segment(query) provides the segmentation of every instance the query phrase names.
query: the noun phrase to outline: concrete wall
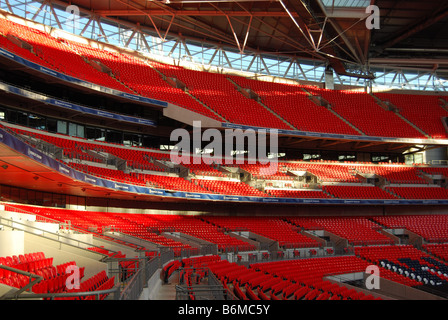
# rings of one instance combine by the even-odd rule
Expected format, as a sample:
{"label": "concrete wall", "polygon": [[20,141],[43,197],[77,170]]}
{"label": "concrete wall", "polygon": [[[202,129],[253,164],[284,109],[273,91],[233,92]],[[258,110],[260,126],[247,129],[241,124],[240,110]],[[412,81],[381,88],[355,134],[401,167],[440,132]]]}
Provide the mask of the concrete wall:
{"label": "concrete wall", "polygon": [[12,256],[15,255],[17,256],[25,253],[25,240],[24,242],[25,237],[25,233],[22,231],[12,231],[6,230],[4,231],[0,231],[0,257]]}
{"label": "concrete wall", "polygon": [[73,247],[57,241],[50,240],[31,234],[25,234],[24,247],[25,253],[40,252],[44,252],[45,256],[54,258],[53,265],[57,265],[72,261],[76,261],[77,266],[81,267],[85,267],[85,280],[103,270],[107,270],[107,264],[99,261],[104,256],[97,253]]}
{"label": "concrete wall", "polygon": [[[403,285],[396,282],[392,281],[382,278],[380,280],[379,289],[366,290],[370,292],[390,297],[394,299],[403,300],[447,300],[443,298],[438,296],[436,296],[418,289]],[[364,279],[370,275],[364,274]]]}

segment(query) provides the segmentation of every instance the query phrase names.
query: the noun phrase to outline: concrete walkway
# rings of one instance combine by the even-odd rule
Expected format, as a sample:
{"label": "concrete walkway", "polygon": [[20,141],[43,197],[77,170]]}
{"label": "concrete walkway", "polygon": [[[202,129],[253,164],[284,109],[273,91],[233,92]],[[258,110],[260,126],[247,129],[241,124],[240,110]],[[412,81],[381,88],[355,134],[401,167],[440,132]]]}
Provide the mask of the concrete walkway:
{"label": "concrete walkway", "polygon": [[168,284],[163,283],[158,291],[156,296],[155,296],[154,300],[176,300],[176,291],[175,287],[179,282],[178,272],[175,272],[169,280]]}

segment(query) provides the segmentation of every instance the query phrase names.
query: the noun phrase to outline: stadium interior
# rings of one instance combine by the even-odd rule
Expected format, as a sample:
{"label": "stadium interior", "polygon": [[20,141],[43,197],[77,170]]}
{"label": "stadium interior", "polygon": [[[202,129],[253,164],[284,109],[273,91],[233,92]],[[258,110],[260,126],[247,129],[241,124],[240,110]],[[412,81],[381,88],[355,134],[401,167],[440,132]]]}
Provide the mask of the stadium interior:
{"label": "stadium interior", "polygon": [[[230,1],[57,0],[29,1],[0,0],[0,300],[325,300],[448,300],[448,3],[442,1],[258,0]],[[175,131],[189,135],[185,148],[173,135]],[[224,138],[241,133],[243,140],[230,143]],[[189,161],[175,162],[174,153]]]}

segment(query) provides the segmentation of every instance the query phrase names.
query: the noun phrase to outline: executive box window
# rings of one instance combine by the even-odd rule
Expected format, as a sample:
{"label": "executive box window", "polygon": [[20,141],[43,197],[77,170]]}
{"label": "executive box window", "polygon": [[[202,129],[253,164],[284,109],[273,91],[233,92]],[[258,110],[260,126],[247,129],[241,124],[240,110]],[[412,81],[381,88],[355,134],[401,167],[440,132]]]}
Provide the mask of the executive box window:
{"label": "executive box window", "polygon": [[68,132],[67,126],[67,122],[65,121],[58,120],[57,123],[57,133],[63,134],[67,134]]}
{"label": "executive box window", "polygon": [[26,126],[28,126],[28,114],[24,112],[20,111],[13,110],[9,110],[7,116],[7,121],[11,122],[12,123],[21,125]]}
{"label": "executive box window", "polygon": [[37,115],[31,114],[29,114],[28,117],[28,126],[31,128],[41,130],[45,130],[46,128],[46,119]]}
{"label": "executive box window", "polygon": [[106,135],[106,130],[104,129],[92,127],[86,127],[85,131],[86,133],[86,139],[93,141],[105,141]]}
{"label": "executive box window", "polygon": [[67,123],[66,121],[49,118],[47,120],[47,130],[48,132],[64,134],[66,135],[67,133]]}
{"label": "executive box window", "polygon": [[106,130],[106,141],[112,143],[122,143],[123,141],[123,133],[118,131],[110,130]]}
{"label": "executive box window", "polygon": [[8,108],[4,106],[0,106],[0,120],[7,121],[7,122],[45,131],[67,135],[74,137],[83,138],[93,141],[102,141],[126,145],[127,146],[157,148],[161,138],[151,136],[113,130],[108,130],[103,128],[91,126],[87,126],[80,124],[33,114]]}
{"label": "executive box window", "polygon": [[123,138],[123,145],[128,146],[140,146],[142,145],[141,140],[139,135],[135,134],[124,133]]}
{"label": "executive box window", "polygon": [[85,127],[82,125],[81,125],[74,123],[69,123],[68,130],[68,134],[71,136],[83,138],[85,137]]}
{"label": "executive box window", "polygon": [[[53,193],[34,190],[25,189],[11,186],[0,185],[0,200],[3,201],[35,205],[55,207],[66,207],[67,195]],[[85,198],[84,200],[74,199],[76,200],[81,203],[81,202],[85,203]],[[80,198],[79,196],[74,198]]]}

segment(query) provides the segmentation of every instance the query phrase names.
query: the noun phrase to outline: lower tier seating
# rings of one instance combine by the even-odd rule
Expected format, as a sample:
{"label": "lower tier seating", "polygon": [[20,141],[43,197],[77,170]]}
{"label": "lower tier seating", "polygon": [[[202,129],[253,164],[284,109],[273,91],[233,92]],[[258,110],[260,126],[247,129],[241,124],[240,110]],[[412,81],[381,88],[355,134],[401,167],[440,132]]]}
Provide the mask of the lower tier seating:
{"label": "lower tier seating", "polygon": [[[69,267],[76,266],[76,261],[70,261],[57,265],[53,265],[53,258],[47,258],[43,252],[34,252],[10,256],[0,257],[0,265],[7,266],[19,270],[28,272],[44,278],[36,284],[32,285],[31,291],[36,294],[60,293],[83,292],[112,289],[114,286],[114,277],[109,278],[104,270],[88,279],[84,279],[85,267],[79,267],[80,282],[80,289],[74,289],[67,287],[67,281],[72,272],[70,271]],[[19,289],[24,287],[29,283],[30,279],[26,276],[20,274],[16,272],[0,268],[0,283]],[[108,294],[100,295],[100,299],[104,300]],[[81,299],[94,299],[94,296],[89,296]],[[73,300],[80,298],[62,298]]]}

